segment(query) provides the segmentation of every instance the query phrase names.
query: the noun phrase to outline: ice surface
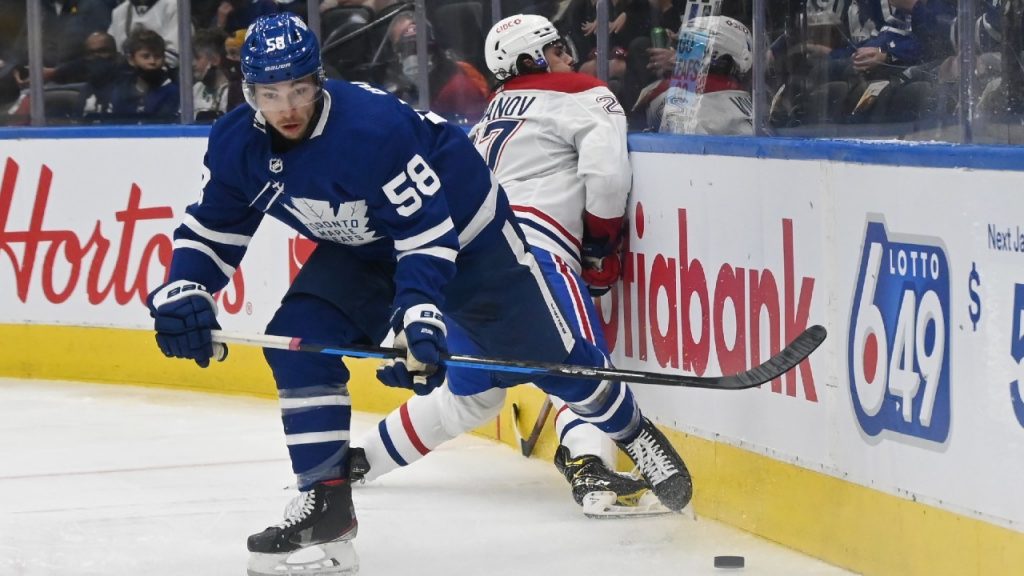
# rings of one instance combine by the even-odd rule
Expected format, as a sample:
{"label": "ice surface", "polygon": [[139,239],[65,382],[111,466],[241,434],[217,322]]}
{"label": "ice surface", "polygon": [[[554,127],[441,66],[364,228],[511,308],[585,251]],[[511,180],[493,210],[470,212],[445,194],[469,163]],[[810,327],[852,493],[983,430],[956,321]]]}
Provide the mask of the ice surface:
{"label": "ice surface", "polygon": [[[168,575],[213,576],[245,574],[247,535],[277,521],[294,493],[276,401],[122,386],[0,379],[0,576]],[[433,576],[529,575],[576,576],[615,575],[676,576],[725,575],[712,564],[715,555],[744,555],[747,568],[727,572],[738,575],[823,576],[849,573],[710,520],[673,516],[624,520],[589,520],[572,501],[567,486],[549,462],[523,458],[506,445],[468,436],[453,441],[415,465],[356,488],[354,497],[361,530],[355,542],[365,576]],[[377,422],[375,414],[354,415],[354,436]]]}

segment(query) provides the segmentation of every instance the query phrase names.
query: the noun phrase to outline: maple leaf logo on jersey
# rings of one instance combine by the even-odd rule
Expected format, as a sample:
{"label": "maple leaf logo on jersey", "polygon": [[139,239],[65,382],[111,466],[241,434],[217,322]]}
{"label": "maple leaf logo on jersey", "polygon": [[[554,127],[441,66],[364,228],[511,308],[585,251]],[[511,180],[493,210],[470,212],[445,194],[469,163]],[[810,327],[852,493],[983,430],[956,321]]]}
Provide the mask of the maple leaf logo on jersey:
{"label": "maple leaf logo on jersey", "polygon": [[329,201],[292,197],[290,207],[286,202],[283,206],[303,224],[307,227],[312,235],[323,240],[353,246],[368,244],[380,238],[368,225],[367,206],[364,200],[341,203],[337,210],[332,209]]}

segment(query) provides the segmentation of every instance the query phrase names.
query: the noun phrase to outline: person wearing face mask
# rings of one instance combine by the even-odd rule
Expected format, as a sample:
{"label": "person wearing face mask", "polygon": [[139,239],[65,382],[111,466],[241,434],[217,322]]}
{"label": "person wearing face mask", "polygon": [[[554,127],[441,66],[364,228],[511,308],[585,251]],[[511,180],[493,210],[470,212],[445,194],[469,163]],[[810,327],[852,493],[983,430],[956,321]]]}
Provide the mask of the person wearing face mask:
{"label": "person wearing face mask", "polygon": [[195,82],[193,86],[193,98],[196,121],[211,121],[228,111],[229,103],[228,95],[230,82],[225,66],[226,57],[225,44],[226,35],[220,29],[208,29],[197,31],[193,38],[193,71]]}
{"label": "person wearing face mask", "polygon": [[124,0],[111,12],[111,21],[108,31],[115,39],[118,48],[126,53],[125,46],[128,38],[136,28],[142,27],[154,31],[162,37],[165,43],[165,62],[168,67],[175,69],[178,65],[178,49],[177,45],[178,21],[177,0]]}
{"label": "person wearing face mask", "polygon": [[222,68],[229,79],[229,86],[227,95],[228,103],[228,111],[245,102],[242,85],[243,81],[240,64],[240,50],[245,37],[246,29],[241,29],[226,38],[224,43],[225,55],[222,61]]}
{"label": "person wearing face mask", "polygon": [[119,116],[143,116],[153,120],[171,120],[178,114],[179,98],[178,85],[175,78],[165,69],[165,43],[162,37],[154,31],[141,28],[131,33],[125,44],[125,51],[130,70],[118,78],[112,91],[109,107],[109,113]]}
{"label": "person wearing face mask", "polygon": [[[65,84],[99,81],[112,78],[118,63],[115,44],[112,37],[104,32],[94,32],[87,37],[83,44],[83,50],[79,57],[54,67],[43,67],[43,78],[46,83]],[[30,85],[27,77],[22,81],[25,86]]]}
{"label": "person wearing face mask", "polygon": [[[86,37],[80,57],[55,67],[44,67],[43,78],[46,83],[61,84],[65,85],[84,83],[85,87],[81,90],[79,100],[74,114],[78,115],[88,111],[95,111],[95,107],[90,107],[90,102],[95,102],[97,94],[108,93],[118,74],[120,63],[113,38],[105,32],[95,32]],[[26,99],[19,113],[28,114],[30,110],[30,102]],[[27,78],[23,85],[28,86],[29,82]]]}
{"label": "person wearing face mask", "polygon": [[[487,82],[481,73],[469,63],[457,60],[452,53],[444,49],[436,42],[431,27],[427,24],[427,52],[426,63],[430,93],[430,110],[449,118],[461,117],[472,123],[481,117],[486,106],[488,93]],[[394,58],[392,81],[388,89],[407,102],[416,103],[419,99],[417,79],[422,64],[416,49],[417,30],[414,15],[406,13],[396,17],[389,32]]]}

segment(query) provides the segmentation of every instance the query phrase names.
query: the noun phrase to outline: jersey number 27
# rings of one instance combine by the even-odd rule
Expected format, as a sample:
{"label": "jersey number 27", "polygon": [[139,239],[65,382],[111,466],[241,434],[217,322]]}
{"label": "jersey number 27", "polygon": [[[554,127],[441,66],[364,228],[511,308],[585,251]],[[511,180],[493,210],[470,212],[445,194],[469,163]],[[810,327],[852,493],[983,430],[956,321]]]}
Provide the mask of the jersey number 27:
{"label": "jersey number 27", "polygon": [[484,128],[476,134],[476,146],[486,146],[484,157],[489,168],[494,172],[508,139],[517,131],[523,120],[513,119],[501,119],[488,122]]}

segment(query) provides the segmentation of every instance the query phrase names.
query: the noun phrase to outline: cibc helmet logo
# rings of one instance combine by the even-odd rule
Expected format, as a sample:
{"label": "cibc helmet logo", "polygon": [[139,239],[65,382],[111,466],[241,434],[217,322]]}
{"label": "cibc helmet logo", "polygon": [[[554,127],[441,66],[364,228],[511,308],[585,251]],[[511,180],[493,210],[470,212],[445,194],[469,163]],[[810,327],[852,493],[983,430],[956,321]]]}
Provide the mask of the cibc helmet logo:
{"label": "cibc helmet logo", "polygon": [[850,388],[857,419],[864,432],[874,437],[887,429],[898,436],[911,436],[939,443],[946,441],[950,426],[950,384],[949,351],[950,281],[947,255],[939,239],[914,237],[912,241],[895,241],[888,237],[884,222],[872,221],[867,224],[852,307],[848,348],[848,365]]}
{"label": "cibc helmet logo", "polygon": [[496,32],[500,33],[505,32],[512,28],[521,24],[523,22],[519,17],[501,24],[497,29]]}

